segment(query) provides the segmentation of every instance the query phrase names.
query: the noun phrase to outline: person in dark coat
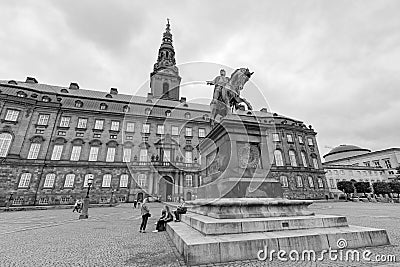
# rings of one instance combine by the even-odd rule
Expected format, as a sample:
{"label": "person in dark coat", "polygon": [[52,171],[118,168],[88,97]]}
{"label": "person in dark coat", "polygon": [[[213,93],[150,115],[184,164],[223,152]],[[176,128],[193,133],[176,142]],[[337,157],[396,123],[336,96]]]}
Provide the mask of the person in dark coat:
{"label": "person in dark coat", "polygon": [[154,232],[158,232],[165,231],[166,229],[166,224],[169,222],[173,221],[173,217],[168,206],[165,206],[164,210],[162,211],[162,215],[158,221],[156,225],[156,230],[152,231]]}
{"label": "person in dark coat", "polygon": [[146,199],[145,198],[141,206],[141,208],[142,222],[140,227],[140,231],[138,232],[144,233],[147,225],[148,218],[151,217],[150,211],[147,205],[148,200]]}

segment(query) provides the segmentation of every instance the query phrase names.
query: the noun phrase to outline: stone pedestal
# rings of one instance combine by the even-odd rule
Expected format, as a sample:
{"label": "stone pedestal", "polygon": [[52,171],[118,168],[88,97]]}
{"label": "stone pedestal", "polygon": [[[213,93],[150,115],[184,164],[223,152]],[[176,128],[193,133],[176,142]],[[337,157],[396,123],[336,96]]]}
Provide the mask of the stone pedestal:
{"label": "stone pedestal", "polygon": [[[307,250],[318,252],[324,250],[345,248],[349,249],[390,244],[385,230],[353,226],[348,226],[345,216],[315,215],[307,208],[313,201],[297,200],[287,200],[282,197],[282,189],[279,182],[267,177],[273,157],[272,145],[268,143],[265,132],[267,126],[258,123],[258,119],[252,116],[232,115],[226,117],[211,131],[200,145],[201,160],[203,172],[203,183],[198,190],[198,200],[188,201],[188,213],[182,216],[182,222],[172,222],[167,224],[167,231],[188,265],[195,265],[242,260],[252,260],[257,259],[259,251],[264,249],[289,252],[295,250],[301,253]],[[343,247],[343,238],[348,246]]]}

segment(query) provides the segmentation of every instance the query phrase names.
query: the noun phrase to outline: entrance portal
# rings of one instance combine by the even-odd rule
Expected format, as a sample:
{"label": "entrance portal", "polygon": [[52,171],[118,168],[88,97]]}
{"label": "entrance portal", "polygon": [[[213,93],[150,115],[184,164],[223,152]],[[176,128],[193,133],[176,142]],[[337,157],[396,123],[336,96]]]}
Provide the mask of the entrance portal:
{"label": "entrance portal", "polygon": [[186,200],[184,201],[189,200],[189,201],[192,200],[192,193],[191,192],[187,192],[186,196]]}
{"label": "entrance portal", "polygon": [[173,185],[174,183],[172,178],[168,176],[164,176],[160,179],[159,184],[159,193],[161,196],[161,200],[164,201],[172,201],[173,199]]}

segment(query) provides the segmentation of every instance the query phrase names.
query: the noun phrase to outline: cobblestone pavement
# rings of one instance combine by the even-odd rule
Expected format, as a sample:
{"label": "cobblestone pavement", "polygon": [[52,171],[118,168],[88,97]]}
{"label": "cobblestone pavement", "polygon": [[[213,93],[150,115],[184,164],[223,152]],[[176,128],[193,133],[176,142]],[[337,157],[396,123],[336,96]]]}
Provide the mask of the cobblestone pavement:
{"label": "cobblestone pavement", "polygon": [[[148,232],[143,234],[138,232],[140,221],[140,213],[138,209],[134,210],[131,204],[124,204],[110,208],[90,208],[90,216],[88,220],[78,220],[78,214],[68,210],[52,210],[0,213],[0,266],[184,266],[183,260],[165,232],[159,233],[152,233],[162,205],[158,203],[150,203],[152,216],[148,224]],[[318,262],[279,262],[275,260],[271,262],[257,260],[207,265],[211,266],[288,266],[292,267],[303,266],[386,266],[400,266],[400,204],[369,203],[334,202],[330,203],[316,203],[310,207],[318,214],[346,215],[350,224],[387,229],[392,246],[370,248],[373,254],[395,255],[399,263],[337,262],[330,261]]]}

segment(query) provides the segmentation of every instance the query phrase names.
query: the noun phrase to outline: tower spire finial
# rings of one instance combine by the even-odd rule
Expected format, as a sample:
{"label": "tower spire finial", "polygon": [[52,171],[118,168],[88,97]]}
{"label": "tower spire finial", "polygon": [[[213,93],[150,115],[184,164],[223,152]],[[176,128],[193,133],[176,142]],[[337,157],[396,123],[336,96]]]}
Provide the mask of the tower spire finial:
{"label": "tower spire finial", "polygon": [[167,20],[166,31],[169,32],[170,30],[170,20],[168,17]]}

